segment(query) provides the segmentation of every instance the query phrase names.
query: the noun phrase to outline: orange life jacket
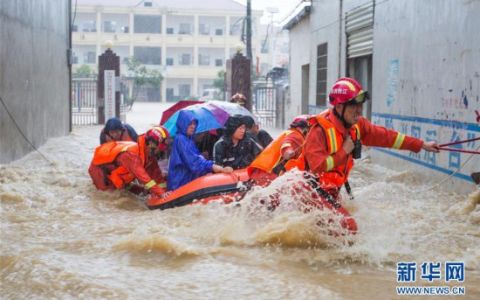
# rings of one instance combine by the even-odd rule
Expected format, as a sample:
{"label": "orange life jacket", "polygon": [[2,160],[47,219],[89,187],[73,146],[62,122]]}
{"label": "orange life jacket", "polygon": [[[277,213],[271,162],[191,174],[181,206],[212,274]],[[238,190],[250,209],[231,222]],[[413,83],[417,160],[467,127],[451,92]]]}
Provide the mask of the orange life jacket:
{"label": "orange life jacket", "polygon": [[[328,188],[334,187],[339,188],[348,180],[348,176],[354,164],[353,157],[349,155],[346,163],[340,165],[334,166],[333,154],[337,152],[343,146],[343,137],[334,126],[332,122],[327,119],[320,114],[315,117],[316,124],[314,126],[318,125],[322,127],[325,133],[327,144],[327,149],[330,154],[327,158],[327,171],[318,174],[321,186]],[[349,129],[349,134],[354,142],[360,139],[360,130],[357,124],[356,124]]]}
{"label": "orange life jacket", "polygon": [[[138,143],[132,142],[111,141],[97,147],[94,154],[93,164],[100,167],[110,164],[114,164],[117,156],[124,152],[129,152],[139,156],[143,166],[145,163],[145,154],[144,149],[145,145],[144,136],[139,136]],[[127,184],[133,181],[135,178],[134,174],[130,173],[124,166],[119,166],[106,175],[106,176],[113,184],[117,189],[121,189]]]}
{"label": "orange life jacket", "polygon": [[[248,173],[251,174],[254,168],[262,170],[269,173],[276,172],[275,168],[282,163],[281,148],[283,141],[288,135],[292,134],[296,134],[300,136],[303,141],[304,139],[302,134],[296,130],[289,129],[284,132],[276,139],[269,144],[250,165],[248,168]],[[305,167],[304,162],[303,156],[296,159],[291,159],[287,161],[284,165],[286,171],[290,170],[296,167],[303,171]],[[279,176],[282,172],[278,171]]]}

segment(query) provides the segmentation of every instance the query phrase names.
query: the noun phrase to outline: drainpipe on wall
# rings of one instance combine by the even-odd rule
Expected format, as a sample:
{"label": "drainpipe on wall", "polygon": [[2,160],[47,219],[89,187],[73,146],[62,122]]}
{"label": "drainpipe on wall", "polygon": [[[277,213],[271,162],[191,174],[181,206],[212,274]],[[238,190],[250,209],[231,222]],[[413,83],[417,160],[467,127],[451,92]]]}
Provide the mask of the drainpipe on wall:
{"label": "drainpipe on wall", "polygon": [[343,21],[342,16],[343,4],[343,0],[339,0],[339,19],[339,41],[338,46],[339,44],[338,51],[338,61],[337,74],[337,78],[340,78],[341,76],[341,69],[342,49],[342,25]]}
{"label": "drainpipe on wall", "polygon": [[68,34],[68,45],[67,54],[68,76],[68,86],[69,84],[68,93],[69,93],[67,99],[68,99],[68,103],[69,127],[69,132],[72,132],[72,55],[73,57],[72,48],[72,4],[70,0],[67,0],[68,5],[67,6],[68,11],[67,16],[68,16],[68,20],[67,24],[68,24],[67,30]]}

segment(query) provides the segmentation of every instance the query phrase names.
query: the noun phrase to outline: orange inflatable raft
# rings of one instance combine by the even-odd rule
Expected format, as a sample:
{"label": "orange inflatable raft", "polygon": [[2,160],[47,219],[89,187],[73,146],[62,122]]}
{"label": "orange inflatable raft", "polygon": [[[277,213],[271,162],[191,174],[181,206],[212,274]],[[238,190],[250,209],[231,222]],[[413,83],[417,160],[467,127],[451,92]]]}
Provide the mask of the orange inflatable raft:
{"label": "orange inflatable raft", "polygon": [[[246,169],[239,169],[230,174],[219,173],[215,174],[210,174],[200,177],[170,193],[167,197],[163,198],[149,197],[147,201],[147,206],[151,209],[166,209],[190,204],[195,200],[196,200],[204,204],[214,200],[231,199],[231,197],[239,193],[242,189],[244,190],[249,178],[248,174]],[[227,200],[226,202],[232,202]]]}
{"label": "orange inflatable raft", "polygon": [[[229,203],[233,201],[242,199],[245,194],[251,185],[248,174],[246,169],[239,169],[230,174],[219,173],[215,174],[210,174],[200,177],[172,192],[168,196],[164,198],[149,197],[147,201],[148,208],[153,209],[165,209],[188,205],[194,203],[206,204],[212,201],[222,201],[225,203]],[[336,215],[340,216],[339,222],[341,227],[354,235],[357,231],[357,225],[355,220],[344,207],[330,197],[322,197],[320,193],[313,187],[307,184],[302,183],[298,185],[295,185],[294,189],[301,189],[311,195],[311,200],[307,204],[314,209],[327,209],[333,211]],[[269,205],[274,209],[278,203],[278,201],[273,200]],[[270,198],[276,198],[273,194]],[[270,205],[276,202],[276,205]]]}

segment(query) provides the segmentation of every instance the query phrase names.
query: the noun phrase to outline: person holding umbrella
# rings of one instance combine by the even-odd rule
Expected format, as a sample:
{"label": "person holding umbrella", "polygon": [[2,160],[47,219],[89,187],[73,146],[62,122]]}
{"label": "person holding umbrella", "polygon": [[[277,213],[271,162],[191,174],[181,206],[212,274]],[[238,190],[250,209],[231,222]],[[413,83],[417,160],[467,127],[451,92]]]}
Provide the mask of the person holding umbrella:
{"label": "person holding umbrella", "polygon": [[236,93],[231,97],[231,101],[230,102],[238,104],[241,106],[245,107],[246,106],[246,102],[247,100],[245,96],[241,93]]}
{"label": "person holding umbrella", "polygon": [[211,172],[218,173],[230,173],[234,170],[230,167],[223,167],[216,164],[213,161],[205,159],[200,153],[195,144],[194,135],[197,129],[198,121],[192,111],[186,110],[180,110],[176,122],[176,135],[172,147],[170,158],[167,185],[169,191],[177,189],[182,186],[201,176],[205,175]]}

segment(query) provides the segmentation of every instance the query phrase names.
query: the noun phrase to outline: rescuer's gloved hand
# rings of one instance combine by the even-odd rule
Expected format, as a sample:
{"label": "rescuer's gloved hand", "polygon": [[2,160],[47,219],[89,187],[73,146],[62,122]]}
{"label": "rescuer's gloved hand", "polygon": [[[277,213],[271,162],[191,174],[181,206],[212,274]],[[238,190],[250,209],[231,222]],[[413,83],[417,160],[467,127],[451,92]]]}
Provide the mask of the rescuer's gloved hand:
{"label": "rescuer's gloved hand", "polygon": [[156,197],[161,197],[166,193],[166,189],[161,187],[159,186],[161,185],[155,185],[150,189],[150,193],[153,195],[158,196]]}

